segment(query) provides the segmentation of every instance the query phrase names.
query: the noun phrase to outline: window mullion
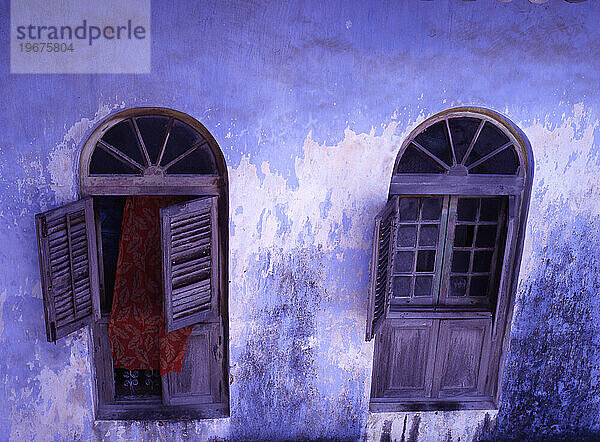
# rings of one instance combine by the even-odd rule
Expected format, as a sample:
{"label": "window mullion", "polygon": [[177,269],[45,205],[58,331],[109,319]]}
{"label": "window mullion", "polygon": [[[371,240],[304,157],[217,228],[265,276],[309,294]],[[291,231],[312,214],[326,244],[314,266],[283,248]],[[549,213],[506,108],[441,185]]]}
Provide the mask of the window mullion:
{"label": "window mullion", "polygon": [[440,245],[441,257],[437,276],[437,288],[434,301],[438,304],[446,304],[452,253],[452,245],[454,240],[454,236],[457,214],[457,208],[458,196],[445,196],[444,211],[442,214],[442,221],[441,230],[443,233],[443,239]]}

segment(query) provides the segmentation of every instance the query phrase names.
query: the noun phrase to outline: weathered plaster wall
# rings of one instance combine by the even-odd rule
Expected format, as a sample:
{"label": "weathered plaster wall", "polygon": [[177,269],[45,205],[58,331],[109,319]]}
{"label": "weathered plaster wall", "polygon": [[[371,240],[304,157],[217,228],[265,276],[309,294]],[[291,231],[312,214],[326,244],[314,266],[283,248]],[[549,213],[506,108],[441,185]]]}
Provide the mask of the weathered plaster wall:
{"label": "weathered plaster wall", "polygon": [[[430,2],[201,2],[152,2],[152,75],[9,75],[7,44],[0,46],[0,95],[3,104],[0,149],[0,439],[22,440],[107,439],[300,439],[453,440],[562,437],[575,433],[591,436],[600,432],[600,90],[599,7],[596,2],[532,4],[524,0],[502,2],[437,0]],[[186,112],[207,126],[225,152],[230,178],[230,312],[231,418],[193,422],[161,423],[93,422],[88,330],[75,333],[53,346],[45,341],[33,214],[78,198],[76,161],[83,141],[94,125],[119,108],[160,104]],[[423,119],[447,107],[472,104],[493,108],[515,121],[530,138],[536,160],[535,180],[501,408],[497,411],[373,414],[367,412],[373,346],[364,342],[368,272],[373,217],[385,201],[393,160],[403,137]],[[8,40],[8,0],[0,0],[0,37]]]}

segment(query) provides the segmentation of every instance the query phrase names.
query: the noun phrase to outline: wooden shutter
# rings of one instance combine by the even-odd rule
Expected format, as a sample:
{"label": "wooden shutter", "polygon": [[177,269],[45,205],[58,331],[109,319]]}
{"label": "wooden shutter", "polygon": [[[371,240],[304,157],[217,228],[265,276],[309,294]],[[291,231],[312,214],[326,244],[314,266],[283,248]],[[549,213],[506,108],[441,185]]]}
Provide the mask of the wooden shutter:
{"label": "wooden shutter", "polygon": [[48,341],[53,342],[99,318],[99,284],[97,264],[98,260],[95,223],[92,199],[86,199],[40,214],[36,214],[36,226],[47,335]]}
{"label": "wooden shutter", "polygon": [[164,293],[163,302],[165,321],[165,329],[169,332],[194,323],[214,319],[218,313],[218,258],[217,197],[205,197],[198,199],[161,209],[161,237],[163,252],[163,277]]}
{"label": "wooden shutter", "polygon": [[394,196],[389,200],[384,208],[375,218],[375,223],[370,271],[370,278],[366,334],[366,339],[371,340],[382,323],[386,315],[386,305],[389,292],[393,243],[395,231],[394,227],[396,215],[398,207],[398,197]]}

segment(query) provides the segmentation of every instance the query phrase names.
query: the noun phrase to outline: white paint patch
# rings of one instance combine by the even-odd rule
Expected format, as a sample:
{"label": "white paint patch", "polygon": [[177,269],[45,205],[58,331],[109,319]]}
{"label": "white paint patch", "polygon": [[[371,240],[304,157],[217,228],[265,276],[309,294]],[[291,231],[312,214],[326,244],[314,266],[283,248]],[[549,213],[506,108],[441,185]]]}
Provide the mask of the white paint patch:
{"label": "white paint patch", "polygon": [[50,157],[47,168],[50,174],[51,182],[50,187],[54,191],[57,204],[64,204],[72,201],[75,194],[75,176],[79,165],[77,159],[78,150],[87,132],[99,122],[116,109],[125,107],[123,103],[120,105],[101,105],[93,118],[83,118],[69,128],[61,143],[58,144],[50,153]]}
{"label": "white paint patch", "polygon": [[[12,425],[9,440],[14,441],[30,440],[35,441],[42,441],[58,439],[67,440],[78,440],[83,437],[85,426],[90,424],[93,420],[93,406],[91,400],[91,373],[86,351],[81,351],[88,348],[89,340],[89,332],[85,329],[65,337],[65,345],[70,348],[71,354],[68,362],[62,369],[55,371],[46,367],[31,381],[39,386],[39,396],[32,397],[33,388],[26,388],[14,393],[8,402],[12,409],[11,414]],[[34,359],[39,360],[39,355],[35,354]]]}
{"label": "white paint patch", "polygon": [[[538,249],[546,242],[546,237],[556,225],[557,222],[566,222],[561,216],[548,217],[548,209],[553,206],[560,208],[565,205],[574,211],[592,217],[600,215],[600,170],[598,154],[592,151],[598,148],[598,141],[593,136],[600,122],[592,119],[582,103],[574,105],[572,116],[563,116],[561,124],[551,130],[549,121],[537,121],[529,126],[521,126],[531,143],[535,161],[535,171],[522,266],[521,280],[537,263],[532,259],[537,256],[532,251],[533,246]],[[542,243],[533,244],[530,239],[533,233]]]}

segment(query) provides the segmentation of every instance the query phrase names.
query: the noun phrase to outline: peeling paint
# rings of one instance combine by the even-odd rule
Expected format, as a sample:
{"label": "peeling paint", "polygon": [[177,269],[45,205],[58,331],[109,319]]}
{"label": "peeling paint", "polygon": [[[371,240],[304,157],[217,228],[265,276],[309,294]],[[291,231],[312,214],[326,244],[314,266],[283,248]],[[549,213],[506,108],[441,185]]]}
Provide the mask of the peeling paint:
{"label": "peeling paint", "polygon": [[[205,2],[201,12],[181,2],[173,6],[153,1],[153,55],[152,74],[140,76],[17,76],[0,73],[7,124],[0,145],[0,364],[0,436],[15,440],[332,440],[446,441],[599,438],[600,426],[600,232],[600,129],[598,49],[600,8],[594,2],[533,4],[526,2],[488,3],[439,1],[368,5],[357,1],[299,4]],[[88,331],[79,331],[51,346],[45,337],[33,215],[77,199],[78,155],[88,133],[106,116],[118,109],[146,105],[169,106],[198,118],[218,141],[228,164],[230,203],[230,330],[231,418],[173,422],[94,422]],[[366,298],[373,219],[386,200],[395,156],[404,137],[428,116],[453,105],[481,105],[501,111],[518,124],[532,143],[536,170],[500,410],[405,413],[368,413],[373,344],[365,342]],[[6,13],[0,19],[8,30]]]}

